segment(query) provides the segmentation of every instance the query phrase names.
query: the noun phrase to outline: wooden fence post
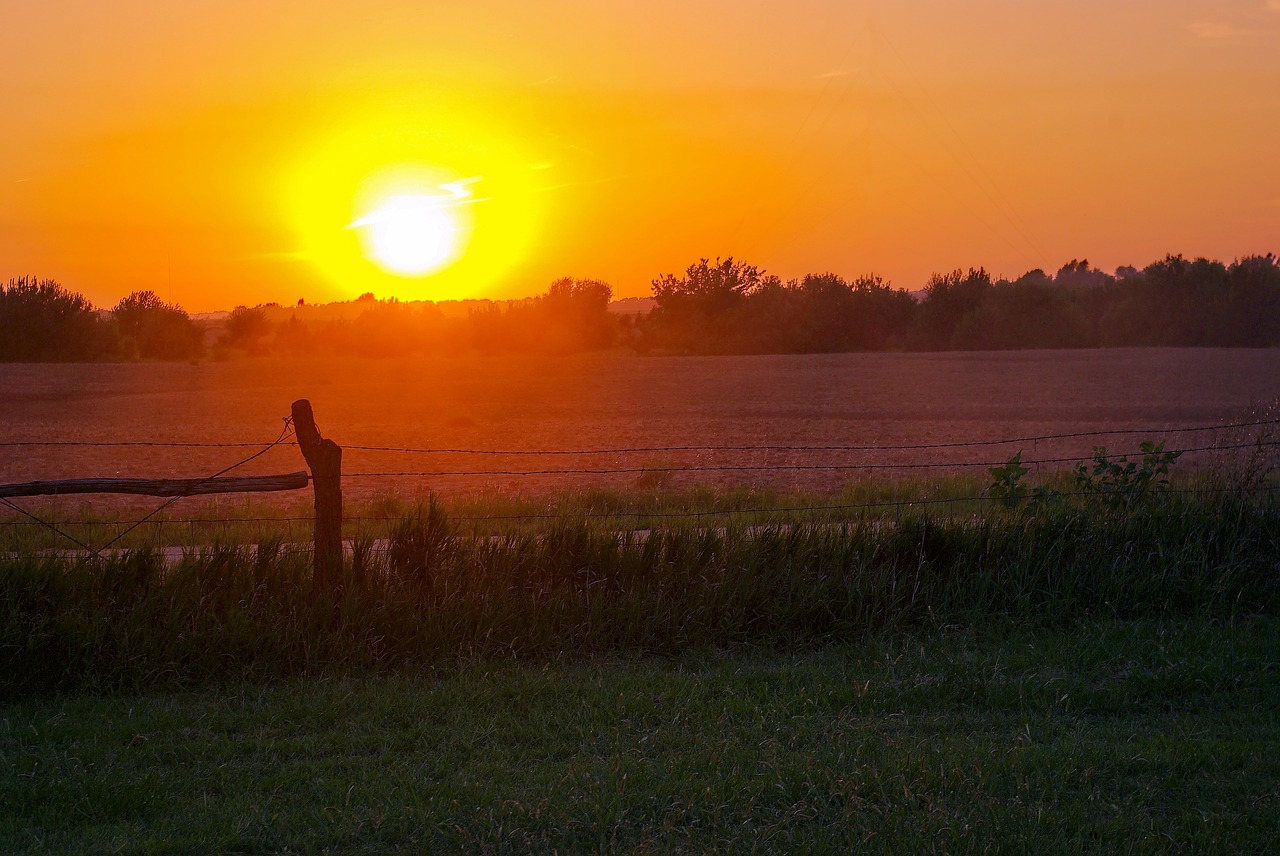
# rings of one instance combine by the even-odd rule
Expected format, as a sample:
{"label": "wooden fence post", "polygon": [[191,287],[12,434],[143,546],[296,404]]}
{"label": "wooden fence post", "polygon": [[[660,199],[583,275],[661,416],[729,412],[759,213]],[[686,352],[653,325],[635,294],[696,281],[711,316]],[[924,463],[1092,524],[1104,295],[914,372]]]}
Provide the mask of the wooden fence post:
{"label": "wooden fence post", "polygon": [[341,588],[343,554],[342,543],[341,449],[332,439],[323,439],[316,428],[311,403],[304,398],[292,403],[293,425],[301,452],[311,470],[315,505],[314,558],[314,574],[313,583],[317,593],[327,593],[336,600]]}

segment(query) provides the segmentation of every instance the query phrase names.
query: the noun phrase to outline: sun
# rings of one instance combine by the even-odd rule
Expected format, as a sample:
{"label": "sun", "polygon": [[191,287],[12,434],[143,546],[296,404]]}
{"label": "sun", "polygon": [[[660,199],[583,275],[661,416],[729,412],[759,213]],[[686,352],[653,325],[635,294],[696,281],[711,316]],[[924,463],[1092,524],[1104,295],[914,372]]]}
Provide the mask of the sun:
{"label": "sun", "polygon": [[351,114],[327,131],[317,131],[313,146],[298,153],[290,167],[282,171],[281,198],[300,247],[293,257],[306,262],[320,274],[331,298],[349,298],[368,292],[405,299],[460,299],[478,295],[508,279],[536,248],[536,234],[546,194],[539,192],[537,165],[546,159],[519,146],[520,134],[458,111],[429,109],[426,104],[420,109],[372,109]]}
{"label": "sun", "polygon": [[448,196],[414,193],[390,196],[380,203],[376,209],[352,222],[348,228],[359,229],[364,254],[388,272],[405,276],[423,276],[444,268],[461,253],[464,241],[460,225],[449,209],[456,196]]}

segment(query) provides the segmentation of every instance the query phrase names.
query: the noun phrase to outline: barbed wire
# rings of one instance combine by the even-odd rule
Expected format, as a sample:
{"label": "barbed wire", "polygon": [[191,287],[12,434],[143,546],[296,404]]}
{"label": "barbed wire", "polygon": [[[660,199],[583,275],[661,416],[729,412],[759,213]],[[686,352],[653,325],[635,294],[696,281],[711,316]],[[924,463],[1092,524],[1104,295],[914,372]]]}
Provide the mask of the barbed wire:
{"label": "barbed wire", "polygon": [[[284,424],[280,434],[274,441],[255,453],[214,473],[201,481],[206,482],[211,481],[248,463],[265,454],[274,447],[282,443],[293,434],[293,428],[292,417],[284,417]],[[103,545],[100,550],[108,549],[129,533],[166,508],[185,497],[181,495],[172,497],[129,527],[119,533],[110,541]]]}
{"label": "barbed wire", "polygon": [[[146,523],[162,511],[186,496],[181,494],[170,498],[148,513],[142,518],[127,525],[125,529],[100,547],[94,547],[86,544],[60,529],[54,524],[41,518],[37,515],[21,508],[6,498],[0,498],[4,505],[30,518],[35,523],[47,528],[93,554],[94,557],[101,559],[103,552],[140,526]],[[216,472],[200,481],[201,483],[211,481],[263,455],[292,436],[292,417],[285,417],[281,434],[273,441],[253,454]],[[158,524],[164,524],[162,519]]]}
{"label": "barbed wire", "polygon": [[[824,511],[867,510],[973,502],[1002,502],[984,493],[949,497],[924,497],[870,500],[858,503],[665,511],[634,509],[597,512],[579,511],[569,508],[546,512],[490,515],[472,515],[445,513],[449,520],[463,522],[511,521],[526,520],[610,520],[622,518],[670,518],[756,514],[785,514]],[[230,525],[250,523],[311,523],[314,517],[205,518],[146,520],[152,527],[168,524],[217,524]],[[1195,496],[1240,494],[1241,490],[1235,487],[1218,488],[1166,488],[1155,496]],[[401,523],[413,520],[414,511],[408,510],[398,515],[352,515],[343,517],[343,524],[376,522],[381,523]],[[1109,497],[1124,495],[1119,491],[1097,490],[1056,491],[1052,496],[1058,498]],[[130,521],[53,521],[62,525],[130,525]],[[1270,494],[1280,492],[1280,484],[1256,488],[1252,493]],[[26,521],[2,521],[0,525],[34,526],[39,524]]]}
{"label": "barbed wire", "polygon": [[[345,473],[342,478],[415,476],[445,476],[608,475],[695,472],[892,469],[994,467],[1006,465],[1009,461],[951,462],[922,462],[818,465],[790,464],[574,469]],[[172,498],[141,520],[128,523],[121,521],[43,520],[4,499],[0,501],[20,514],[29,517],[30,521],[0,520],[0,526],[44,525],[49,526],[140,525],[183,496]],[[275,523],[295,523],[312,522],[314,517],[265,517],[209,518],[164,518],[154,523],[193,524],[270,522]],[[1177,454],[1246,449],[1262,449],[1280,446],[1280,442],[1256,442],[1166,450],[1164,454]],[[1080,456],[1022,460],[1021,464],[1030,466],[1054,463],[1083,463],[1086,459]],[[239,462],[228,467],[207,478],[214,479],[264,454],[284,440],[278,440]],[[1112,456],[1116,460],[1147,453],[1142,449]],[[343,519],[371,521],[400,519],[390,518],[361,517]],[[539,515],[547,519],[560,515]],[[287,424],[282,437],[290,432]],[[534,519],[520,514],[517,518]],[[498,518],[467,518],[472,519],[502,519]],[[88,551],[95,549],[82,544]]]}
{"label": "barbed wire", "polygon": [[[1050,434],[992,440],[893,445],[828,445],[824,446],[768,445],[700,445],[568,450],[511,450],[443,449],[350,445],[342,448],[357,451],[499,455],[582,455],[654,452],[884,452],[985,447],[1087,437],[1145,434],[1182,434],[1280,425],[1280,418],[1177,428],[1153,429],[1130,428]],[[710,464],[546,469],[390,471],[344,473],[342,478],[507,477],[597,475],[639,475],[720,472],[833,471],[994,468],[1006,465],[1011,461],[953,461],[833,463]],[[29,520],[0,520],[0,526],[43,526],[97,557],[141,526],[281,524],[313,522],[313,517],[273,516],[218,518],[201,517],[173,518],[157,517],[183,496],[174,496],[136,521],[48,521],[2,497],[0,503]],[[972,496],[904,499],[787,507],[674,511],[619,510],[591,513],[563,510],[534,514],[455,515],[452,520],[471,522],[565,519],[666,519],[742,515],[774,515],[842,511],[846,512],[994,501],[988,494]],[[240,448],[251,444],[125,441],[7,441],[0,446],[113,446],[203,448]],[[1275,448],[1280,442],[1256,440],[1158,451],[1166,455]],[[200,481],[215,479],[283,445],[294,445],[291,421],[286,418],[280,436],[254,453]],[[58,527],[90,527],[99,525],[124,528],[101,547],[91,546]],[[1087,462],[1088,458],[1078,455],[1020,460],[1026,466]],[[347,524],[394,523],[407,519],[403,516],[351,516],[343,519]],[[1168,495],[1238,492],[1235,488],[1166,490]],[[1115,463],[1153,452],[1149,448],[1107,455]],[[1057,492],[1063,498],[1104,495],[1106,491]],[[1261,492],[1272,493],[1277,488],[1266,487]]]}
{"label": "barbed wire", "polygon": [[878,452],[911,451],[952,448],[986,447],[1009,444],[1080,438],[1094,436],[1114,436],[1144,434],[1162,434],[1200,432],[1272,425],[1280,425],[1280,420],[1264,420],[1260,421],[1176,428],[1138,428],[1103,430],[1016,437],[994,440],[956,441],[936,443],[889,445],[779,445],[775,444],[737,445],[685,445],[564,450],[487,450],[456,448],[421,448],[344,444],[343,449],[362,451],[405,453],[466,454],[504,456],[560,456],[676,452],[740,452],[763,451],[812,452]]}
{"label": "barbed wire", "polygon": [[100,558],[101,554],[100,549],[91,546],[81,541],[52,523],[42,520],[36,515],[22,508],[7,498],[0,498],[1,504],[31,519],[27,525],[36,525],[46,528]]}
{"label": "barbed wire", "polygon": [[[343,478],[389,477],[514,476],[581,475],[619,475],[699,472],[792,471],[847,471],[862,470],[991,468],[1008,464],[1009,460],[972,462],[964,461],[833,464],[804,464],[792,463],[741,465],[646,466],[642,467],[517,470],[450,470],[365,472],[343,473]],[[1280,445],[1280,442],[1258,442],[1198,447],[1162,451],[1166,454],[1182,454],[1250,448],[1269,448]],[[1020,460],[1025,465],[1070,463],[1085,462],[1087,458],[1076,456]],[[1126,458],[1147,454],[1146,450],[1109,454],[1110,459]]]}
{"label": "barbed wire", "polygon": [[[506,456],[559,456],[677,452],[740,452],[763,451],[816,452],[852,451],[863,452],[912,451],[949,448],[986,447],[1012,444],[1092,437],[1146,434],[1175,434],[1229,430],[1280,424],[1280,419],[1263,420],[1178,427],[1123,428],[1024,436],[990,440],[956,441],[936,443],[871,445],[798,445],[792,444],[680,445],[577,449],[504,449],[402,447],[343,443],[343,450],[416,454],[464,454]],[[262,443],[230,442],[24,440],[0,441],[0,447],[119,447],[192,448],[258,448]],[[296,442],[283,442],[275,445],[296,446]]]}

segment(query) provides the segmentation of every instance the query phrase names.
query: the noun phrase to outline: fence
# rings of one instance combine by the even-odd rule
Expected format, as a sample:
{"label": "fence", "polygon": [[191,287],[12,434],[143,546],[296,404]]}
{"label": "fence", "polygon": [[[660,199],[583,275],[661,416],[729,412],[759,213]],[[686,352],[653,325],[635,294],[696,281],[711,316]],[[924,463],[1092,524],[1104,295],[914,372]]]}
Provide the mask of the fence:
{"label": "fence", "polygon": [[[469,478],[564,478],[576,476],[653,477],[667,474],[754,473],[865,473],[987,470],[1005,465],[1010,458],[997,455],[996,450],[1099,438],[1166,437],[1187,438],[1176,448],[1166,450],[1178,454],[1247,452],[1275,457],[1278,418],[1169,428],[1125,428],[1030,435],[956,442],[897,444],[683,444],[563,449],[524,449],[436,448],[364,444],[340,445],[320,435],[308,400],[296,400],[279,436],[267,445],[238,442],[183,442],[55,440],[17,440],[0,442],[0,447],[118,447],[198,449],[257,449],[253,453],[207,477],[191,479],[76,479],[0,485],[0,502],[32,525],[46,526],[96,557],[145,523],[203,523],[209,520],[158,518],[162,512],[183,497],[213,494],[300,490],[310,484],[314,493],[314,517],[247,517],[225,522],[313,523],[315,586],[331,591],[338,585],[342,570],[342,527],[344,522],[396,521],[400,517],[344,517],[342,487],[344,481]],[[116,493],[163,497],[168,500],[96,548],[59,529],[75,521],[43,520],[12,502],[15,497],[57,496],[81,493]],[[990,501],[992,496],[980,491],[971,495],[730,509],[642,512],[645,519],[696,519],[740,515],[850,512]],[[447,456],[502,461],[498,468],[366,469],[342,473],[343,450],[369,455],[394,454],[403,457]],[[228,473],[280,446],[297,446],[310,470],[277,475],[226,477]],[[580,465],[578,459],[672,454],[729,455],[730,462],[644,465]],[[1021,460],[1023,466],[1056,468],[1088,458],[1050,452]],[[456,519],[502,521],[549,519],[561,516],[553,512],[465,516]],[[803,462],[741,463],[742,457],[771,453],[827,457]],[[885,460],[889,458],[952,451],[969,451],[969,457],[934,460]],[[508,461],[576,458],[574,465],[513,467]],[[629,515],[614,512],[577,514],[581,517],[616,520]],[[1200,488],[1173,493],[1210,494],[1231,489]],[[1143,455],[1140,449],[1115,452],[1112,459]],[[833,460],[832,456],[871,455],[874,460]],[[975,461],[971,453],[991,452]],[[23,521],[7,520],[0,525],[13,525]]]}

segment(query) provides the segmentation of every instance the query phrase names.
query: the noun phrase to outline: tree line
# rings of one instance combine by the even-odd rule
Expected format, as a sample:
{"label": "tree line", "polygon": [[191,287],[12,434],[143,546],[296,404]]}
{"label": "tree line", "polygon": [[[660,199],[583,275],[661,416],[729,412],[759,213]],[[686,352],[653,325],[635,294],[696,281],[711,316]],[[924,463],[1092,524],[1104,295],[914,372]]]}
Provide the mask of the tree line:
{"label": "tree line", "polygon": [[110,312],[99,312],[83,295],[70,291],[54,280],[20,277],[0,286],[0,361],[76,361],[146,359],[196,359],[204,354],[205,331],[181,307],[164,301],[151,291],[137,291],[122,299]]}
{"label": "tree line", "polygon": [[1224,346],[1263,347],[1280,345],[1280,265],[1274,255],[1241,258],[1231,264],[1171,255],[1142,269],[1124,266],[1111,275],[1088,265],[1087,260],[1072,260],[1051,275],[1037,268],[1014,280],[995,280],[981,267],[932,276],[922,291],[912,295],[870,275],[850,282],[835,274],[813,274],[787,282],[733,259],[697,262],[681,276],[668,275],[654,282],[655,307],[645,321],[643,341],[645,347],[684,353],[801,353],[888,350],[961,350],[1143,346]]}
{"label": "tree line", "polygon": [[319,320],[272,304],[237,308],[219,324],[203,323],[149,291],[134,292],[105,312],[53,280],[22,277],[0,286],[0,361],[172,360],[271,354],[333,354],[377,357],[427,353],[566,353],[617,348],[643,353],[710,354],[812,353],[901,350],[953,350],[1159,346],[1280,346],[1280,260],[1270,254],[1223,262],[1170,255],[1141,269],[1125,266],[1109,274],[1077,259],[1052,274],[1035,269],[1014,280],[994,279],[982,267],[934,275],[920,292],[904,291],[873,275],[849,280],[830,272],[786,281],[736,259],[699,260],[682,274],[668,274],[652,281],[653,309],[646,315],[610,314],[611,286],[599,280],[563,278],[537,297],[484,305],[461,316],[447,316],[438,305],[361,297],[354,317]]}

